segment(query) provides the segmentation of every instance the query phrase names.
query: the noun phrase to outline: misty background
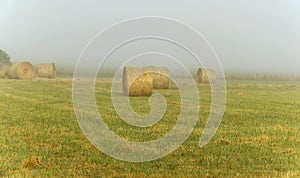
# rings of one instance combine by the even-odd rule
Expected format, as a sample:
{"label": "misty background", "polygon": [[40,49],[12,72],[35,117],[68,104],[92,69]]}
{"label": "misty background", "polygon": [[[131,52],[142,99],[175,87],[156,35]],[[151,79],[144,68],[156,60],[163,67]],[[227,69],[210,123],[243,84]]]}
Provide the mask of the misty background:
{"label": "misty background", "polygon": [[[122,20],[143,16],[161,16],[179,20],[195,28],[207,39],[216,52],[226,73],[262,73],[291,74],[300,75],[300,1],[294,0],[264,0],[250,0],[246,1],[234,0],[187,1],[171,0],[160,1],[134,0],[122,1],[112,0],[108,1],[62,0],[29,0],[25,1],[9,0],[0,0],[0,48],[9,54],[12,61],[28,61],[36,65],[40,63],[55,62],[58,68],[74,69],[80,55],[87,44],[94,36],[108,27]],[[123,56],[115,54],[115,59],[109,60],[118,63],[117,59]],[[187,60],[183,53],[179,60]],[[113,66],[113,62],[106,66]],[[144,44],[139,44],[138,47]]]}

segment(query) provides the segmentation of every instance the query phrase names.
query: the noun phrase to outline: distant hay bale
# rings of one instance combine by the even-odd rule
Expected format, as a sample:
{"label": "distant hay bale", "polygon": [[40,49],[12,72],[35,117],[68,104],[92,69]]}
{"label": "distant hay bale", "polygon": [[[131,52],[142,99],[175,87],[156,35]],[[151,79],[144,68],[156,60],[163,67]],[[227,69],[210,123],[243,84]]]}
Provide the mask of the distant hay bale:
{"label": "distant hay bale", "polygon": [[[200,83],[206,83],[213,82],[211,83],[215,82],[216,78],[216,74],[214,70],[213,69],[209,69],[199,68],[197,72],[196,79],[197,82]],[[210,81],[209,82],[209,77],[212,80]]]}
{"label": "distant hay bale", "polygon": [[0,78],[5,78],[5,74],[1,69],[0,72]]}
{"label": "distant hay bale", "polygon": [[16,62],[11,66],[9,71],[8,74],[9,78],[14,79],[28,80],[33,79],[33,78],[35,75],[35,70],[31,63],[27,62]]}
{"label": "distant hay bale", "polygon": [[38,67],[38,74],[39,78],[56,78],[56,71],[55,64],[53,63],[48,63],[46,64],[40,64]]}
{"label": "distant hay bale", "polygon": [[168,69],[165,67],[159,67],[149,66],[144,68],[145,71],[150,73],[152,77],[153,81],[153,88],[156,89],[168,89],[170,84],[170,80],[169,77],[170,73]]}
{"label": "distant hay bale", "polygon": [[10,63],[3,63],[5,64],[1,64],[0,67],[0,78],[7,78],[9,73],[10,67],[13,65]]}
{"label": "distant hay bale", "polygon": [[152,94],[153,86],[153,82],[151,74],[146,72],[145,71],[143,68],[139,67],[124,67],[123,72],[122,84],[123,88],[123,95],[128,96],[151,96]]}

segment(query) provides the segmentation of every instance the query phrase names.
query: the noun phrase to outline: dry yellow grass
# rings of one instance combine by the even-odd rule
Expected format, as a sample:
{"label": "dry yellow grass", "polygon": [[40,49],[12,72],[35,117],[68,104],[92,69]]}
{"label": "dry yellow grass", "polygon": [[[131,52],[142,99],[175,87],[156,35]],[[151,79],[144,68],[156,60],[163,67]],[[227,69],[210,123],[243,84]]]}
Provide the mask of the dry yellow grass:
{"label": "dry yellow grass", "polygon": [[30,157],[22,163],[22,168],[33,168],[42,167],[43,165],[39,158],[35,156],[31,156],[33,157]]}

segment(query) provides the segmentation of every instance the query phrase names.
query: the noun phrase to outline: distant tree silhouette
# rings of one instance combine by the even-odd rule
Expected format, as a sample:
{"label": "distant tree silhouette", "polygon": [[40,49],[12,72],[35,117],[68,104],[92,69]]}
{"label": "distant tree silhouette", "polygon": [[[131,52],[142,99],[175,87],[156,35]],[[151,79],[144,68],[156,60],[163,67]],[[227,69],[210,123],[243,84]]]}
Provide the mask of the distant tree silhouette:
{"label": "distant tree silhouette", "polygon": [[10,61],[10,56],[0,49],[0,64],[5,63],[9,63]]}

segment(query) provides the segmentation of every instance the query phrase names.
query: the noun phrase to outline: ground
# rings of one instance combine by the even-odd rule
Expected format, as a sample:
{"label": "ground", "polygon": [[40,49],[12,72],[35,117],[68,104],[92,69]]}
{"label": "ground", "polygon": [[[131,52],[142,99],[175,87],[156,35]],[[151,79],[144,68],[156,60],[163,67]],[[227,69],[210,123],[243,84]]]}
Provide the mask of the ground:
{"label": "ground", "polygon": [[[19,177],[68,177],[72,176],[85,177],[122,177],[126,176],[135,177],[151,176],[156,177],[176,176],[227,177],[300,177],[300,82],[272,81],[227,81],[227,102],[225,115],[217,133],[211,142],[203,148],[198,147],[199,138],[206,122],[210,107],[210,89],[208,84],[198,84],[201,100],[201,114],[194,130],[186,142],[176,150],[167,156],[151,162],[139,163],[131,163],[114,159],[100,152],[85,138],[78,125],[72,106],[72,79],[42,80],[38,78],[31,81],[7,80],[0,80],[0,176]],[[98,79],[96,86],[96,96],[98,108],[108,126],[116,133],[127,140],[148,141],[162,136],[170,131],[176,122],[176,117],[179,113],[180,103],[178,92],[174,86],[169,90],[158,90],[157,92],[164,94],[168,103],[168,110],[160,122],[151,128],[137,128],[129,125],[120,120],[114,110],[110,96],[110,79]],[[130,99],[133,108],[140,114],[149,112],[148,97],[135,97]]]}

